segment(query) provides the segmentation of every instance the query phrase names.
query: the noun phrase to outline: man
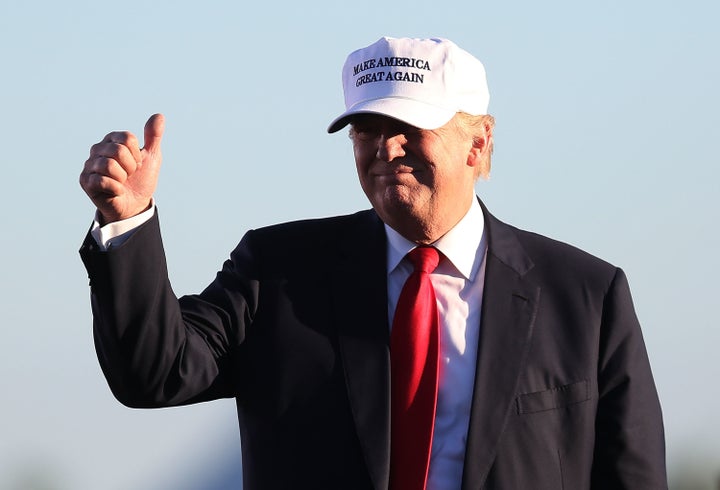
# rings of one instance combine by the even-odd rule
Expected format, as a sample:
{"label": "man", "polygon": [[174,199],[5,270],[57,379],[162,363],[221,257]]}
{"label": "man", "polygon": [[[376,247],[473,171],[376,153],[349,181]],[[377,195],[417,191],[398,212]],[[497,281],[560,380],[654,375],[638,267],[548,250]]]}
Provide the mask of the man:
{"label": "man", "polygon": [[373,208],[353,215],[283,224],[248,232],[210,285],[200,294],[176,299],[170,286],[152,195],[158,178],[163,117],[155,114],[146,124],[143,150],[131,133],[113,132],[92,148],[79,182],[98,209],[96,221],[80,252],[91,279],[96,347],[101,365],[115,397],[130,407],[176,406],[222,397],[236,397],[241,431],[245,488],[382,489],[667,489],[661,412],[644,345],[623,271],[568,245],[506,225],[492,216],[474,194],[474,182],[489,173],[494,121],[486,112],[489,98],[483,64],[448,40],[384,38],[349,55],[343,70],[346,111],[330,124],[329,133],[349,125],[359,180]]}

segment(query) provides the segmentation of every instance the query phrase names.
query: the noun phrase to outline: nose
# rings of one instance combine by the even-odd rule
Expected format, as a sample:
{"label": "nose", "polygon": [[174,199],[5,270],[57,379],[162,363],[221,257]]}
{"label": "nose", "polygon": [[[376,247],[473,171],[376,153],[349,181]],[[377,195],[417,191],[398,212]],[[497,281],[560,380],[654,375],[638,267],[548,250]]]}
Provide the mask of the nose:
{"label": "nose", "polygon": [[407,142],[405,135],[401,133],[395,134],[381,134],[378,143],[378,148],[376,157],[381,160],[390,163],[396,158],[399,158],[405,156],[405,151],[404,146]]}

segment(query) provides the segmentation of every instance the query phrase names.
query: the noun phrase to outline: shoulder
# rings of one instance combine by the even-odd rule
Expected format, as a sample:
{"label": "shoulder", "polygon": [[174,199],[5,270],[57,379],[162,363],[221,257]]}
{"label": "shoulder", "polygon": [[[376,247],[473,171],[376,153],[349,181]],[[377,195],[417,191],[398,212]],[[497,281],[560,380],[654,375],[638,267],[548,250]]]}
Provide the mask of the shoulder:
{"label": "shoulder", "polygon": [[565,264],[587,268],[596,269],[615,269],[615,266],[607,261],[576,246],[538,233],[537,232],[514,228],[519,241],[532,256],[537,266],[545,262],[549,262],[554,265]]}
{"label": "shoulder", "polygon": [[373,210],[364,210],[352,214],[293,221],[266,226],[251,230],[247,234],[254,240],[271,243],[278,242],[292,242],[316,244],[320,242],[340,239],[355,235],[359,235],[373,230],[377,230],[382,224]]}
{"label": "shoulder", "polygon": [[286,222],[249,230],[244,236],[231,255],[232,261],[258,264],[260,263],[280,269],[284,267],[316,267],[333,260],[339,255],[349,250],[376,250],[384,241],[384,231],[382,223],[373,210],[364,210],[353,214]]}
{"label": "shoulder", "polygon": [[505,223],[486,212],[486,219],[489,231],[489,253],[522,275],[526,273],[536,277],[541,277],[545,281],[558,282],[589,282],[609,286],[619,271],[618,267],[599,257],[568,243],[531,231],[523,229]]}

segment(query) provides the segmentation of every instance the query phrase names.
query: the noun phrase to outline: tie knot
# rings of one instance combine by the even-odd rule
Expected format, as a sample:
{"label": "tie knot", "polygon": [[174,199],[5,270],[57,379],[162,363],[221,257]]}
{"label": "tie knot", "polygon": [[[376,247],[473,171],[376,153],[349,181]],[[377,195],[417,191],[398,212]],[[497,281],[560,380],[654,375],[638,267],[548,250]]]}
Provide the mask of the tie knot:
{"label": "tie knot", "polygon": [[408,257],[413,264],[416,271],[420,271],[428,273],[432,273],[438,265],[439,261],[439,253],[436,248],[428,246],[421,246],[414,249],[408,253]]}

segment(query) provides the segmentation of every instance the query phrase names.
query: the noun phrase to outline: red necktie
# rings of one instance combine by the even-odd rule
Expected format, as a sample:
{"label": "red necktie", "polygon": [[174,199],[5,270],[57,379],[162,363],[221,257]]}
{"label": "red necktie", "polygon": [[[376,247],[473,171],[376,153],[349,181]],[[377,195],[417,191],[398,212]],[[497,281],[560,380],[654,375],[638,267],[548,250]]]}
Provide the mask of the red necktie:
{"label": "red necktie", "polygon": [[425,490],[429,465],[438,388],[439,320],[435,293],[429,275],[438,266],[439,253],[434,247],[418,247],[406,255],[416,268],[408,278],[400,294],[393,322],[391,334],[391,489],[396,490]]}

